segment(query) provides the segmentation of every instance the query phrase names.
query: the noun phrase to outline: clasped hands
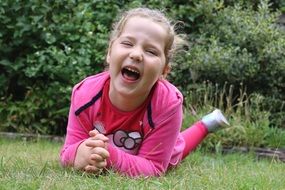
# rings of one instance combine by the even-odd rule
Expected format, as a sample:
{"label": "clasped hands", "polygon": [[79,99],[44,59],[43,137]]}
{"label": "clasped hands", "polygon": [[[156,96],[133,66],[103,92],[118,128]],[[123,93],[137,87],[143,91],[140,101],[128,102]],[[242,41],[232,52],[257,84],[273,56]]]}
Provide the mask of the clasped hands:
{"label": "clasped hands", "polygon": [[101,134],[96,130],[93,130],[88,133],[90,137],[80,144],[77,150],[76,157],[75,155],[74,168],[76,169],[83,170],[89,173],[98,173],[102,171],[107,165],[107,161],[105,160],[109,157],[109,153],[107,149],[108,138],[105,135]]}

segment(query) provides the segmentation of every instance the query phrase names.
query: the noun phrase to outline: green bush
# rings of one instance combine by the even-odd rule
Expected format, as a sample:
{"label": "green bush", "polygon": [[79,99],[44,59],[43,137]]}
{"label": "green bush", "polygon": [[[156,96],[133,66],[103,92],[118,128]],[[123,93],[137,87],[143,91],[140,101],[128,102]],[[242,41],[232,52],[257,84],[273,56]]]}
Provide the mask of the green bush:
{"label": "green bush", "polygon": [[[264,109],[272,112],[271,116],[273,124],[279,126],[284,125],[285,118],[284,116],[285,108],[279,105],[284,104],[285,94],[285,31],[280,28],[276,23],[277,16],[281,13],[277,12],[271,12],[268,2],[263,1],[258,5],[257,12],[249,6],[238,5],[225,7],[222,3],[209,7],[206,2],[202,1],[196,5],[197,9],[207,10],[203,16],[204,20],[198,27],[199,33],[190,37],[192,43],[190,49],[185,56],[175,66],[176,71],[173,76],[174,81],[188,91],[196,91],[203,81],[210,81],[218,84],[222,87],[225,81],[229,84],[234,85],[235,89],[234,94],[237,94],[241,83],[246,86],[248,95],[255,92],[267,97],[263,101]],[[191,83],[198,84],[196,87]],[[211,15],[208,13],[212,9]]]}
{"label": "green bush", "polygon": [[60,132],[62,135],[65,128],[69,104],[69,99],[71,91],[71,87],[82,79],[87,76],[103,70],[104,60],[108,39],[108,31],[114,16],[119,9],[118,5],[114,3],[109,6],[107,2],[95,1],[86,3],[85,1],[47,1],[43,2],[35,0],[21,1],[16,1],[2,0],[0,8],[0,23],[1,27],[0,40],[0,69],[5,72],[0,74],[1,97],[0,107],[1,115],[0,127],[7,129],[12,128],[17,131],[24,131],[55,134]]}

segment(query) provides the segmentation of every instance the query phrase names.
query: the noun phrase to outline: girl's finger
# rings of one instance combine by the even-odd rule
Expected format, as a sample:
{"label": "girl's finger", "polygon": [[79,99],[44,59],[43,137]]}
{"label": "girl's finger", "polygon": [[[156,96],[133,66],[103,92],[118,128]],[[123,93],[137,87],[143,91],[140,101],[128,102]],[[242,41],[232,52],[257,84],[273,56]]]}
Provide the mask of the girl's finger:
{"label": "girl's finger", "polygon": [[107,139],[109,138],[102,134],[98,134],[95,136],[89,137],[93,140],[101,140],[105,142],[108,142],[109,139]]}
{"label": "girl's finger", "polygon": [[110,156],[108,151],[104,148],[100,147],[96,147],[92,149],[92,154],[97,154],[101,156],[101,157],[105,159],[109,158],[109,156]]}
{"label": "girl's finger", "polygon": [[89,131],[89,135],[90,137],[94,137],[98,134],[100,134],[98,130],[94,129],[94,130]]}
{"label": "girl's finger", "polygon": [[103,169],[107,166],[107,162],[105,159],[104,161],[98,162],[96,162],[94,166],[99,169]]}
{"label": "girl's finger", "polygon": [[105,160],[103,157],[98,154],[91,154],[90,158],[92,159],[90,160],[93,160],[97,162],[101,162]]}
{"label": "girl's finger", "polygon": [[92,140],[88,140],[85,142],[86,146],[94,148],[97,147],[101,147],[105,148],[106,145],[104,144],[106,143],[101,140],[96,140],[90,139]]}
{"label": "girl's finger", "polygon": [[85,172],[90,173],[97,173],[102,169],[100,169],[93,165],[87,165],[84,169]]}
{"label": "girl's finger", "polygon": [[104,147],[107,151],[108,149],[108,142],[103,143],[105,144]]}

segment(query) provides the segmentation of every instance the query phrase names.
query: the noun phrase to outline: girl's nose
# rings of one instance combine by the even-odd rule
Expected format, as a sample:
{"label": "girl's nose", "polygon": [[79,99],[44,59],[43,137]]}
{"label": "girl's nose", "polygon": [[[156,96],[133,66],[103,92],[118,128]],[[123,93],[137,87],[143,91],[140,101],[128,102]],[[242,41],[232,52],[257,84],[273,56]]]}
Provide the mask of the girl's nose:
{"label": "girl's nose", "polygon": [[135,48],[131,51],[130,56],[130,57],[133,61],[137,62],[141,62],[143,59],[142,50],[139,48]]}

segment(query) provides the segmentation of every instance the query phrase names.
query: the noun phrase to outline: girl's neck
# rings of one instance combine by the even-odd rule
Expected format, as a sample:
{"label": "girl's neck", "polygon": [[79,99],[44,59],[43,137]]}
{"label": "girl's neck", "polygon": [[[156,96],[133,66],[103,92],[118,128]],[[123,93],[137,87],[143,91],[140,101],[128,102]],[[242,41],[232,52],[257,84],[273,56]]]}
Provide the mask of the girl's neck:
{"label": "girl's neck", "polygon": [[143,104],[145,100],[146,100],[148,96],[141,96],[131,97],[127,97],[121,94],[117,93],[115,93],[110,90],[109,93],[109,97],[112,104],[120,110],[123,111],[132,111],[134,110]]}

